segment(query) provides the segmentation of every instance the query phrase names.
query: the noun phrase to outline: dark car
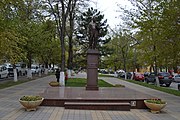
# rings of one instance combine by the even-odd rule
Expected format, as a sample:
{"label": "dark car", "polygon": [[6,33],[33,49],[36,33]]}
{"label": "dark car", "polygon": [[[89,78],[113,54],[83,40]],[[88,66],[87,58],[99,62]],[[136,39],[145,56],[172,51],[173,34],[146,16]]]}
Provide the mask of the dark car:
{"label": "dark car", "polygon": [[[161,72],[157,74],[159,80],[159,84],[161,85],[165,84],[168,88],[169,87],[173,80],[173,77],[169,74],[171,73],[165,72]],[[155,73],[150,73],[149,75],[145,77],[145,82],[148,83],[150,82],[156,84],[156,78]]]}
{"label": "dark car", "polygon": [[151,72],[153,73],[149,73],[149,74],[145,76],[145,82],[148,83],[155,83],[156,81],[155,77],[155,73]]}
{"label": "dark car", "polygon": [[144,77],[146,77],[150,75],[150,72],[144,72]]}
{"label": "dark car", "polygon": [[168,88],[169,87],[173,80],[173,77],[169,74],[171,73],[165,72],[160,72],[159,74],[158,72],[158,77],[160,85],[161,85],[165,84]]}
{"label": "dark car", "polygon": [[131,79],[133,72],[128,72],[127,75],[127,79]]}

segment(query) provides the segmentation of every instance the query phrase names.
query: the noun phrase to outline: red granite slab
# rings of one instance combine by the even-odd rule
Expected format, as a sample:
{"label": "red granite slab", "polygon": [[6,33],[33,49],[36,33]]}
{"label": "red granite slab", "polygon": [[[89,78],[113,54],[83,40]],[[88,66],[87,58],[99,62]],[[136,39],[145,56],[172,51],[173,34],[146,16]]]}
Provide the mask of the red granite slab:
{"label": "red granite slab", "polygon": [[131,108],[138,108],[136,109],[146,108],[146,107],[143,101],[146,99],[152,98],[156,98],[148,95],[125,87],[102,87],[97,91],[90,91],[85,89],[85,87],[46,87],[48,88],[44,90],[44,93],[41,93],[41,97],[42,96],[45,98],[42,104],[42,105],[49,106],[64,106],[64,103],[67,102],[112,102],[118,102],[116,103],[123,102],[127,102],[131,104]]}

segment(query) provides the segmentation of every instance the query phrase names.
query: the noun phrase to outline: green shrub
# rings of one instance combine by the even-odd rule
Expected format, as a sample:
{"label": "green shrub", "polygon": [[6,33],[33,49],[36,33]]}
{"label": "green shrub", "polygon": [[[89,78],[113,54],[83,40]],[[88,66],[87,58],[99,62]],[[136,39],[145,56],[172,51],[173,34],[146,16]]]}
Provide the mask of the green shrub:
{"label": "green shrub", "polygon": [[166,102],[159,99],[148,99],[150,100],[146,100],[146,102],[158,104],[165,104]]}
{"label": "green shrub", "polygon": [[20,98],[20,100],[25,101],[33,101],[42,100],[42,97],[38,96],[22,96],[24,97]]}

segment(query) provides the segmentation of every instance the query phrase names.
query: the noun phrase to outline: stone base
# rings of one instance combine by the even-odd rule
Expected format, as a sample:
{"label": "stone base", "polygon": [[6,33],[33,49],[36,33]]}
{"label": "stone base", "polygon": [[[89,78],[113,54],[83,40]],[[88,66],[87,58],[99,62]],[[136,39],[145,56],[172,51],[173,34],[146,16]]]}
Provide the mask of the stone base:
{"label": "stone base", "polygon": [[97,86],[93,86],[87,85],[86,88],[86,90],[99,90],[99,87]]}
{"label": "stone base", "polygon": [[98,50],[90,49],[87,51],[87,81],[86,90],[99,90],[98,85],[98,64],[99,52]]}
{"label": "stone base", "polygon": [[[150,99],[153,98],[160,99],[153,96],[148,95],[138,91],[130,89],[126,87],[99,87],[99,90],[85,90],[85,88],[83,87],[48,87],[39,95],[45,98],[42,103],[41,105],[44,106],[49,106],[64,107],[71,106],[75,108],[74,106],[78,107],[79,110],[79,108],[86,109],[107,109],[107,110],[111,109],[118,110],[116,109],[118,108],[114,107],[115,103],[118,107],[119,104],[119,108],[118,109],[121,109],[120,106],[124,105],[123,107],[127,108],[129,107],[128,102],[130,105],[130,109],[147,109],[147,107],[144,102],[144,100]],[[66,104],[68,106],[65,106],[65,102]],[[99,106],[104,106],[103,108]],[[80,105],[81,103],[81,107]]]}

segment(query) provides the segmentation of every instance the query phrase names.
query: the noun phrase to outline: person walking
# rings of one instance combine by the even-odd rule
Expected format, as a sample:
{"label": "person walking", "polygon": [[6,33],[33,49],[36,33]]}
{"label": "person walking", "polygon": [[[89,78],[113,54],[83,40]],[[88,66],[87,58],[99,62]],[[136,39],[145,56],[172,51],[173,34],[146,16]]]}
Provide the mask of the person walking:
{"label": "person walking", "polygon": [[55,74],[57,81],[58,82],[59,82],[60,76],[60,71],[61,70],[57,69]]}

